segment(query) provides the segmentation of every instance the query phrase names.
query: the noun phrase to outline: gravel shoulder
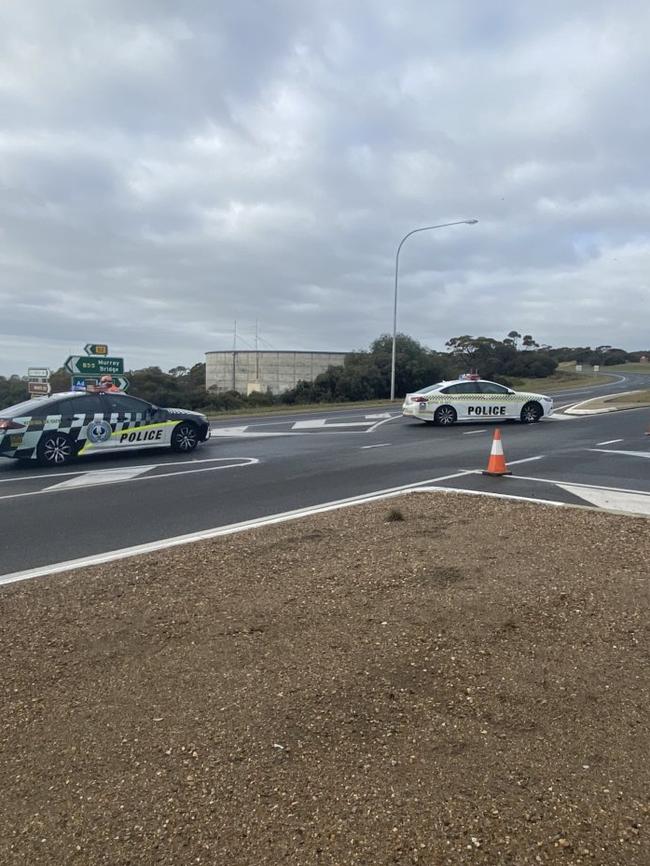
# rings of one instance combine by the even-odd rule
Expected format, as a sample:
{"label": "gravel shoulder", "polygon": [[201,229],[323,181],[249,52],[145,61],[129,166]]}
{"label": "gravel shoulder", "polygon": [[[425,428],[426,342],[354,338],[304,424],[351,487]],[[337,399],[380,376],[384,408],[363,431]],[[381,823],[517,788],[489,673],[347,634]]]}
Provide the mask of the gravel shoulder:
{"label": "gravel shoulder", "polygon": [[[648,673],[650,658],[647,624],[650,520],[579,509],[564,509],[446,494],[420,494],[330,513],[89,569],[4,587],[0,592],[1,673],[0,760],[0,862],[4,864],[175,864],[299,864],[536,866],[541,863],[646,866],[650,862]],[[393,508],[405,519],[386,521]]]}

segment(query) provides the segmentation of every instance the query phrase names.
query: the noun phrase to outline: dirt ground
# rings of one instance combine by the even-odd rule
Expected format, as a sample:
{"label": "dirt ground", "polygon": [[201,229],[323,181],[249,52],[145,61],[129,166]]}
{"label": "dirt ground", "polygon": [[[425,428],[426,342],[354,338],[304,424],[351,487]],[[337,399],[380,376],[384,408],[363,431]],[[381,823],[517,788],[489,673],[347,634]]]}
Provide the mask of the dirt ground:
{"label": "dirt ground", "polygon": [[[0,588],[0,750],[0,864],[19,864],[172,864],[381,866],[387,864],[526,866],[539,864],[649,866],[650,774],[648,591],[650,520],[445,494],[412,495],[84,570]],[[394,507],[405,519],[386,521]]]}

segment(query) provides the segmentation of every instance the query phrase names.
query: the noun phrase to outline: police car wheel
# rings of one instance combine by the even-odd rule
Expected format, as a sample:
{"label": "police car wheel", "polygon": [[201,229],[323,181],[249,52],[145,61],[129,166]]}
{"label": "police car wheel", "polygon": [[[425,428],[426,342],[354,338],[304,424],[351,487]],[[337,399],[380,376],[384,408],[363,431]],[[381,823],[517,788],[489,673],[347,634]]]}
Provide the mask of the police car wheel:
{"label": "police car wheel", "polygon": [[442,406],[437,409],[434,415],[434,421],[437,425],[444,426],[448,426],[454,424],[457,420],[457,412],[450,406]]}
{"label": "police car wheel", "polygon": [[181,422],[173,431],[171,442],[171,447],[173,451],[183,453],[189,453],[197,447],[198,443],[198,431],[195,425],[190,422]]}
{"label": "police car wheel", "polygon": [[40,464],[46,466],[60,466],[64,465],[70,461],[74,455],[74,449],[72,441],[66,434],[60,433],[53,433],[44,435],[39,444],[37,450],[37,459]]}
{"label": "police car wheel", "polygon": [[535,423],[539,421],[543,414],[543,410],[540,404],[536,402],[530,402],[525,404],[521,411],[521,419],[522,423]]}

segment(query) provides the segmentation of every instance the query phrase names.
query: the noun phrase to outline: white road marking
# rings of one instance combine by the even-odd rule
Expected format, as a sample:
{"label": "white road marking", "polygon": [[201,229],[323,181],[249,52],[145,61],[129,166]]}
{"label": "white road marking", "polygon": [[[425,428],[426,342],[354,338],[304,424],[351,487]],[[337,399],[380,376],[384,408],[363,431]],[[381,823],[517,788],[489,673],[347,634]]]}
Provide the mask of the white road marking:
{"label": "white road marking", "polygon": [[310,420],[298,421],[293,423],[292,428],[294,430],[318,429],[329,428],[369,427],[369,421],[339,422],[329,422],[329,419],[312,419]]}
{"label": "white road marking", "polygon": [[541,460],[546,455],[541,455],[522,459],[513,461],[507,461],[507,466],[517,465],[529,462]]}
{"label": "white road marking", "polygon": [[477,491],[448,487],[421,487],[412,492],[436,492],[440,491],[450,493],[456,493],[473,496],[481,496],[511,500],[517,500],[555,506],[566,507],[582,507],[558,501],[542,499],[511,494]]}
{"label": "white road marking", "polygon": [[367,430],[367,433],[372,433],[382,425],[401,417],[401,414],[397,414],[389,417],[376,423]]}
{"label": "white road marking", "polygon": [[601,446],[615,444],[624,441],[624,439],[612,439],[614,440],[609,440],[602,442],[597,443],[597,446]]}
{"label": "white road marking", "polygon": [[[112,484],[127,483],[137,480],[141,483],[175,476],[182,477],[192,474],[236,468],[243,468],[261,462],[256,458],[215,458],[214,462],[218,459],[224,462],[230,461],[230,465],[205,467],[198,469],[193,469],[183,472],[176,472],[162,473],[155,475],[140,475],[136,478],[127,478],[108,480],[103,481],[99,479],[95,482],[95,486],[102,484]],[[0,496],[0,501],[59,492],[65,492],[80,487],[69,487],[65,485],[55,485],[40,490],[17,493]],[[103,472],[98,474],[110,474],[110,469]],[[232,463],[236,460],[247,462]]]}
{"label": "white road marking", "polygon": [[[650,495],[647,491],[631,488],[624,488],[587,484],[576,482],[566,482],[566,480],[551,479],[529,476],[517,476],[511,478],[507,476],[507,480],[519,481],[524,480],[561,486],[566,483],[570,483],[572,487],[596,490],[610,491],[633,494]],[[481,470],[474,470],[472,474],[480,474]]]}
{"label": "white road marking", "polygon": [[143,473],[150,471],[150,467],[127,467],[104,470],[91,471],[71,478],[48,487],[45,489],[51,491],[56,490],[78,488],[122,481],[127,481],[137,477]]}
{"label": "white road marking", "polygon": [[637,457],[646,458],[650,458],[650,451],[646,452],[642,451],[630,451],[607,449],[592,448],[587,450],[601,453],[619,455]]}
{"label": "white road marking", "polygon": [[467,431],[462,434],[464,435],[473,435],[488,432],[484,429],[480,429],[482,430],[477,430]]}
{"label": "white road marking", "polygon": [[557,486],[587,501],[600,508],[638,514],[650,515],[650,493],[625,493],[617,491],[608,491],[597,488],[593,488],[562,483]]}
{"label": "white road marking", "polygon": [[361,450],[365,450],[382,447],[387,447],[391,445],[393,443],[383,443],[379,444],[375,444],[371,445],[361,446]]}
{"label": "white road marking", "polygon": [[370,420],[388,419],[394,416],[389,413],[381,413],[378,414],[365,415],[365,419]]}
{"label": "white road marking", "polygon": [[375,491],[369,494],[323,503],[318,505],[233,524],[173,537],[67,561],[17,572],[0,575],[0,585],[6,584],[123,559],[129,557],[153,552],[163,549],[236,533],[293,520],[298,518],[398,496],[424,485],[448,480],[472,473],[465,470],[461,470],[453,474],[425,480],[421,482]]}
{"label": "white road marking", "polygon": [[216,434],[220,434],[224,435],[228,432],[231,435],[238,435],[247,431],[249,425],[243,425],[245,426],[219,427],[211,427],[210,430],[211,436]]}
{"label": "white road marking", "polygon": [[[9,483],[19,481],[42,480],[40,479],[57,478],[67,476],[82,475],[87,473],[89,469],[71,471],[46,473],[37,475],[12,475],[11,477],[0,479],[0,483]],[[188,465],[200,463],[217,462],[223,462],[225,458],[193,458],[189,460],[169,461],[147,464],[141,464],[133,468],[152,469],[160,467],[164,467],[182,465]],[[89,465],[93,465],[92,456]],[[227,458],[236,460],[245,458],[238,458]],[[111,471],[111,469],[107,469],[106,471]]]}

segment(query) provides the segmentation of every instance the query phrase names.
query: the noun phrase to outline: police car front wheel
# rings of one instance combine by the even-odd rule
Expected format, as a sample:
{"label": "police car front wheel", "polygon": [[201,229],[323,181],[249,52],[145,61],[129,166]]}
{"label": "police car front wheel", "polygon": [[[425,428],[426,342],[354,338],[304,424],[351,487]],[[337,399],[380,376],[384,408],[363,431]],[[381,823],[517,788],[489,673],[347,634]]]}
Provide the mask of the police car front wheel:
{"label": "police car front wheel", "polygon": [[74,455],[74,447],[70,438],[66,435],[62,433],[53,433],[44,435],[39,444],[37,450],[37,457],[39,464],[47,466],[60,466],[64,465],[70,461]]}
{"label": "police car front wheel", "polygon": [[454,424],[457,420],[457,412],[450,406],[441,406],[436,411],[434,415],[434,421],[437,425],[444,426],[448,426]]}
{"label": "police car front wheel", "polygon": [[171,440],[171,447],[173,451],[183,453],[188,453],[192,451],[197,447],[199,439],[198,435],[198,431],[195,425],[189,422],[182,422],[174,429]]}
{"label": "police car front wheel", "polygon": [[521,411],[521,419],[522,423],[537,423],[543,415],[543,410],[541,405],[536,402],[530,402],[525,404]]}

